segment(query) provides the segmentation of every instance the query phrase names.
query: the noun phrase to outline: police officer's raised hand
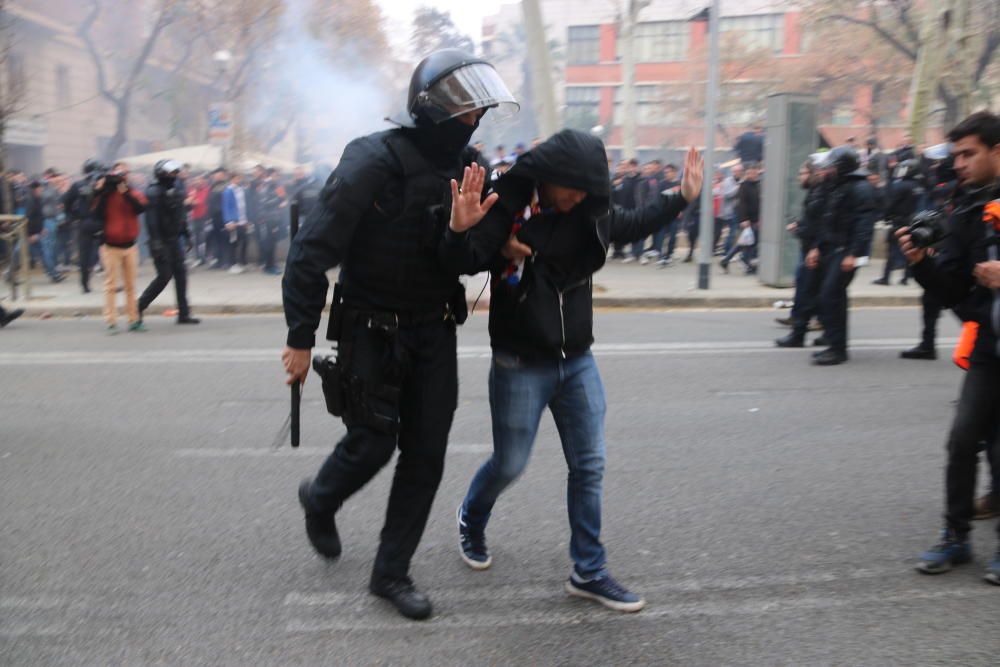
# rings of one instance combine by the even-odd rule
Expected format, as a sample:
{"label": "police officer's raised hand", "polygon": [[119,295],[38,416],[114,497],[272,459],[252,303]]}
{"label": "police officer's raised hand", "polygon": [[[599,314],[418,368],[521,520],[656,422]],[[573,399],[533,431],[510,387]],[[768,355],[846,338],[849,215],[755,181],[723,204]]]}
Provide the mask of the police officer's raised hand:
{"label": "police officer's raised hand", "polygon": [[927,254],[927,250],[923,248],[917,248],[913,246],[910,235],[907,228],[904,227],[896,231],[896,235],[900,249],[910,264],[917,264],[924,260]]}
{"label": "police officer's raised hand", "polygon": [[460,233],[464,232],[478,224],[498,199],[499,195],[495,193],[490,194],[485,200],[481,199],[486,177],[486,169],[478,165],[465,166],[461,188],[453,178],[450,182],[452,194],[452,208],[449,226],[452,231]]}
{"label": "police officer's raised hand", "polygon": [[700,154],[691,146],[685,157],[684,171],[681,186],[681,194],[687,202],[692,202],[700,195],[703,182],[704,161]]}
{"label": "police officer's raised hand", "polygon": [[304,383],[308,375],[311,359],[311,349],[297,349],[286,346],[282,353],[282,360],[287,375],[286,384],[291,385],[297,382]]}
{"label": "police officer's raised hand", "polygon": [[818,248],[812,248],[807,254],[805,259],[805,263],[806,267],[810,269],[814,269],[818,268],[820,261],[820,254]]}

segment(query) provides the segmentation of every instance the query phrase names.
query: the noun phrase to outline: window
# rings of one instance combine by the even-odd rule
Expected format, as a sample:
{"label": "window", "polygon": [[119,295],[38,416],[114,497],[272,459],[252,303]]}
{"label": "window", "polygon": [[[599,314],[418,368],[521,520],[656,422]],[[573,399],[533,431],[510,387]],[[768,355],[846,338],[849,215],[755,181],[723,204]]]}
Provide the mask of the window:
{"label": "window", "polygon": [[837,126],[848,126],[852,124],[854,119],[854,109],[852,104],[848,103],[841,103],[834,107],[831,119],[831,124]]}
{"label": "window", "polygon": [[600,87],[583,87],[575,86],[566,88],[565,125],[570,128],[587,131],[599,124]]}
{"label": "window", "polygon": [[784,47],[784,16],[780,14],[731,17],[722,17],[720,24],[720,30],[723,35],[728,34],[737,38],[741,45],[748,49],[755,50],[768,50],[775,53],[780,53]]}
{"label": "window", "polygon": [[[690,95],[683,86],[637,85],[635,89],[636,119],[639,126],[671,127],[685,124],[688,119],[688,112],[690,108]],[[615,110],[614,125],[622,126],[624,121],[623,101],[624,89],[620,85],[615,92]]]}
{"label": "window", "polygon": [[572,26],[568,28],[567,55],[567,64],[575,65],[597,64],[600,59],[600,26]]}
{"label": "window", "polygon": [[743,82],[728,82],[723,85],[720,94],[720,123],[729,126],[747,126],[760,121],[766,112],[766,98],[771,86],[771,82],[765,81],[745,81]]}
{"label": "window", "polygon": [[69,68],[65,65],[57,65],[55,71],[56,107],[62,109],[71,105],[71,96],[69,76]]}
{"label": "window", "polygon": [[660,22],[639,23],[635,27],[634,45],[636,62],[664,62],[677,61],[686,59],[688,51],[689,33],[688,21],[666,21]]}

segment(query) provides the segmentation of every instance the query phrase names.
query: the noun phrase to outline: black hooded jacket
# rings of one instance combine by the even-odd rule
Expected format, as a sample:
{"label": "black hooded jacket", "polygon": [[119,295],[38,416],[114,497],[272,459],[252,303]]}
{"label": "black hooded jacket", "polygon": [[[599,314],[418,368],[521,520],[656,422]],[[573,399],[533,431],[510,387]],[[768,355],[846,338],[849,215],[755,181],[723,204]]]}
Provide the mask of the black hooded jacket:
{"label": "black hooded jacket", "polygon": [[[592,275],[604,265],[609,244],[641,240],[674,220],[688,204],[681,195],[661,195],[642,209],[628,210],[612,204],[605,148],[599,139],[579,131],[563,130],[522,156],[512,170],[496,182],[495,190],[501,197],[479,225],[462,235],[447,231],[442,260],[456,272],[470,274],[489,269],[493,277],[489,327],[492,347],[531,360],[562,358],[584,354],[593,342]],[[544,210],[526,222],[517,234],[519,240],[531,247],[535,254],[526,260],[521,279],[516,285],[502,276],[507,263],[499,253],[509,238],[517,215],[530,205],[533,194],[540,184],[550,184],[586,191],[588,196],[567,214]]]}
{"label": "black hooded jacket", "polygon": [[827,195],[825,210],[819,224],[813,246],[819,249],[822,254],[843,251],[855,257],[870,256],[871,246],[874,224],[877,213],[873,188],[863,172],[855,172],[837,180]]}
{"label": "black hooded jacket", "polygon": [[1000,180],[990,186],[978,188],[960,188],[952,200],[947,225],[948,234],[938,246],[936,254],[912,266],[912,272],[917,282],[947,307],[953,308],[962,319],[976,321],[980,325],[972,358],[1000,359],[1000,291],[984,287],[975,280],[973,273],[977,263],[1000,260],[1000,231],[986,213],[986,206],[992,202],[991,208],[1000,208]]}

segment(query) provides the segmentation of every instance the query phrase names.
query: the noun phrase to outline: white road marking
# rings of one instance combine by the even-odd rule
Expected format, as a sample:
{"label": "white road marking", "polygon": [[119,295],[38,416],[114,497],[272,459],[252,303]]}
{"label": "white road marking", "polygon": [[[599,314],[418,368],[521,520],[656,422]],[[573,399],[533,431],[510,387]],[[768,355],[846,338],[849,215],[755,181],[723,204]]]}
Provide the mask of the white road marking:
{"label": "white road marking", "polygon": [[[0,366],[69,365],[145,364],[267,363],[278,366],[280,362],[279,353],[275,348],[251,348],[247,349],[196,349],[174,350],[96,351],[52,351],[0,352]],[[766,353],[794,355],[794,351],[776,348],[771,340],[748,341],[632,343],[626,344],[595,344],[592,349],[595,355],[602,357],[664,355],[691,356],[711,354],[743,355]],[[851,341],[851,351],[874,351],[912,346],[913,338],[899,339],[861,339]],[[490,359],[491,353],[489,346],[459,346],[458,354],[459,359]],[[942,348],[950,347],[958,341],[954,338],[938,340]]]}
{"label": "white road marking", "polygon": [[[565,605],[587,605],[586,609],[549,610],[533,612],[450,613],[446,611],[431,619],[418,625],[402,619],[358,618],[356,606],[346,610],[350,615],[343,618],[320,620],[291,619],[286,625],[286,633],[301,633],[398,630],[418,630],[434,628],[490,628],[520,626],[561,626],[611,622],[616,621],[634,623],[698,617],[724,617],[773,613],[795,613],[804,611],[951,599],[972,599],[996,595],[996,590],[991,590],[984,584],[982,588],[966,586],[940,591],[918,591],[892,595],[878,594],[865,594],[854,596],[773,596],[760,599],[729,602],[723,601],[697,601],[666,604],[653,603],[644,610],[635,614],[615,613],[589,603],[567,601]],[[554,598],[561,594],[555,589],[547,597]]]}

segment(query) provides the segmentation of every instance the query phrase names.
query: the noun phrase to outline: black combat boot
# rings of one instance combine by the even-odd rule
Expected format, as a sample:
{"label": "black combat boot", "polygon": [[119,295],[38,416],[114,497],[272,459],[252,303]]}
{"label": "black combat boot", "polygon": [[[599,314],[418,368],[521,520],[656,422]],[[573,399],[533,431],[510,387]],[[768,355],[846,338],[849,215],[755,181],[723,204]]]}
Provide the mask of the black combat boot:
{"label": "black combat boot", "polygon": [[392,603],[402,616],[415,620],[423,620],[429,618],[432,613],[432,605],[428,597],[417,590],[409,577],[387,577],[373,574],[369,589],[372,594],[385,599]]}
{"label": "black combat boot", "polygon": [[299,500],[305,513],[306,532],[310,543],[319,554],[330,559],[337,559],[341,554],[342,548],[334,517],[334,512],[317,512],[312,509],[309,494],[311,479],[307,478],[301,482],[298,490]]}
{"label": "black combat boot", "polygon": [[794,331],[784,336],[775,340],[776,347],[787,348],[802,348],[805,344],[805,335]]}

